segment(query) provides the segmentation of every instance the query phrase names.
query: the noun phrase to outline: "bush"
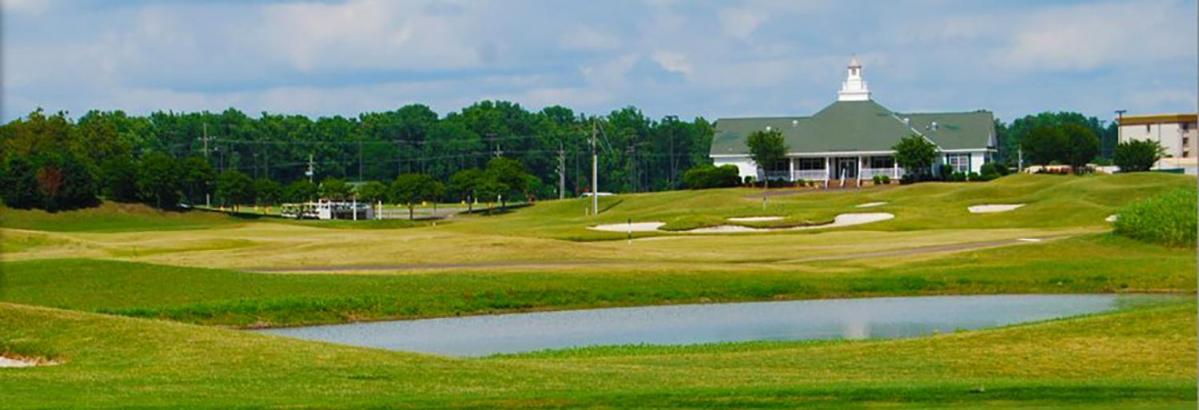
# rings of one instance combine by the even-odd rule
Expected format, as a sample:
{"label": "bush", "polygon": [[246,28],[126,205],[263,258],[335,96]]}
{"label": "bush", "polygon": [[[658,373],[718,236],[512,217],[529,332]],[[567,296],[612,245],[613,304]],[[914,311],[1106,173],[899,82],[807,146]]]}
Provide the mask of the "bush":
{"label": "bush", "polygon": [[970,181],[977,181],[981,180],[979,174],[975,172],[971,172],[966,175],[966,179]]}
{"label": "bush", "polygon": [[977,179],[983,181],[989,181],[1000,177],[1006,175],[1008,170],[1004,165],[992,162],[990,162],[982,165]]}
{"label": "bush", "polygon": [[1168,246],[1191,247],[1196,246],[1197,214],[1197,192],[1192,188],[1182,188],[1129,204],[1119,210],[1118,218],[1115,222],[1115,232],[1120,235],[1147,242],[1156,243]]}
{"label": "bush", "polygon": [[1120,168],[1120,172],[1141,172],[1150,170],[1155,163],[1160,159],[1163,153],[1163,149],[1156,141],[1142,140],[1135,140],[1118,144],[1113,154],[1113,162]]}
{"label": "bush", "polygon": [[961,172],[954,172],[947,174],[945,180],[951,182],[963,182],[967,180],[967,175]]}
{"label": "bush", "polygon": [[736,187],[741,181],[738,168],[733,165],[725,165],[718,167],[706,164],[697,166],[685,172],[683,177],[683,181],[686,186],[691,189],[702,189],[726,187]]}

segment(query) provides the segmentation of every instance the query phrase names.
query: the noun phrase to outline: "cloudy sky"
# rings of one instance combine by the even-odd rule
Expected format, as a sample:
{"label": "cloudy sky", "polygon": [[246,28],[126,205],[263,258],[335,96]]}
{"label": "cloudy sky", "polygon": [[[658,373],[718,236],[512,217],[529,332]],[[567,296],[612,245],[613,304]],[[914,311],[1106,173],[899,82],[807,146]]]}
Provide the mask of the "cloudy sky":
{"label": "cloudy sky", "polygon": [[255,115],[263,111],[323,115],[389,110],[410,103],[424,103],[443,114],[482,99],[509,99],[534,110],[556,103],[594,114],[633,104],[652,116],[808,115],[834,100],[850,56],[857,53],[876,100],[898,111],[990,109],[1003,119],[1046,110],[1073,110],[1110,119],[1112,110],[1123,108],[1132,113],[1195,111],[1197,81],[1196,4],[1194,0],[1065,2],[1033,1],[639,1],[527,0],[440,2],[410,1],[67,1],[1,0],[3,4],[3,119],[10,120],[37,107],[79,115],[90,109],[120,109],[140,114],[158,110],[222,110],[231,106]]}

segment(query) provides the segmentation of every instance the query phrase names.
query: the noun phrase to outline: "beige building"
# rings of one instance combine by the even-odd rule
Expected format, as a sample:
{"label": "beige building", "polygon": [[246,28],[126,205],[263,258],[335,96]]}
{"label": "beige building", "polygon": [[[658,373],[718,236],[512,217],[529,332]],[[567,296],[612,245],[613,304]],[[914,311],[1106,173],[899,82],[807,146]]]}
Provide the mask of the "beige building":
{"label": "beige building", "polygon": [[1190,114],[1167,114],[1135,115],[1123,116],[1119,121],[1119,141],[1124,142],[1136,140],[1149,140],[1158,142],[1165,150],[1165,154],[1155,167],[1159,169],[1182,169],[1189,174],[1196,174],[1199,154],[1199,125],[1197,121],[1199,115],[1192,113]]}

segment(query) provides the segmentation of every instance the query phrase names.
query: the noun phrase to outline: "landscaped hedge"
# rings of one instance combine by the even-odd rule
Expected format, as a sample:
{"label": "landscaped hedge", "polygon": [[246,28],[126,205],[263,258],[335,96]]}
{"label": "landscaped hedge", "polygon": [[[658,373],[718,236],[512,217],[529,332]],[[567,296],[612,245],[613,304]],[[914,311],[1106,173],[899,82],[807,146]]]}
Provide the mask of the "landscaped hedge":
{"label": "landscaped hedge", "polygon": [[1182,188],[1129,204],[1121,209],[1115,222],[1115,230],[1118,234],[1140,240],[1171,246],[1195,246],[1197,233],[1197,192],[1192,188]]}

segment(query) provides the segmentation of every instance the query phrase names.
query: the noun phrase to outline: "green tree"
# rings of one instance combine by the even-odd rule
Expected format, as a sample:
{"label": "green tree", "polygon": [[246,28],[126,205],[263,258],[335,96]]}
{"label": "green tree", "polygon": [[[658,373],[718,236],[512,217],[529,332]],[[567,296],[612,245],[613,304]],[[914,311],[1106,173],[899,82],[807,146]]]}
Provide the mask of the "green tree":
{"label": "green tree", "polygon": [[234,170],[222,172],[217,179],[216,188],[216,194],[225,206],[232,206],[236,211],[240,205],[252,203],[255,197],[253,180],[247,174]]}
{"label": "green tree", "polygon": [[6,206],[16,209],[26,209],[38,207],[41,201],[38,192],[38,184],[36,176],[36,166],[25,156],[10,156],[4,159],[3,169],[0,173],[0,193]]}
{"label": "green tree", "polygon": [[273,205],[279,203],[282,197],[283,191],[283,187],[276,181],[266,178],[259,178],[254,180],[253,189],[256,205]]}
{"label": "green tree", "polygon": [[139,199],[138,178],[138,171],[137,162],[127,156],[108,158],[101,166],[102,184],[102,191],[107,199],[120,202],[134,202]]}
{"label": "green tree", "polygon": [[496,186],[508,187],[506,191],[498,195],[500,198],[501,208],[505,208],[507,200],[511,197],[511,194],[517,192],[525,194],[527,201],[529,198],[528,190],[530,181],[523,165],[518,161],[500,156],[489,161],[485,173],[485,179],[489,179],[499,183]]}
{"label": "green tree", "polygon": [[370,203],[374,203],[387,200],[389,195],[387,185],[379,181],[369,181],[360,185],[355,188],[355,195],[358,201]]}
{"label": "green tree", "polygon": [[[783,160],[788,149],[785,143],[782,133],[776,130],[770,130],[768,131],[756,131],[750,134],[747,138],[746,143],[750,151],[750,157],[761,170],[764,176],[763,180],[765,189],[769,189],[769,171],[773,165]],[[763,200],[765,201],[766,195],[764,189],[763,194]]]}
{"label": "green tree", "polygon": [[483,198],[484,202],[488,204],[487,210],[487,214],[491,214],[491,204],[498,199],[502,199],[503,195],[511,190],[509,186],[498,180],[489,176],[486,176],[480,180],[476,187],[476,191],[479,198]]}
{"label": "green tree", "polygon": [[318,189],[317,185],[305,179],[301,179],[292,182],[285,187],[283,193],[283,200],[290,203],[301,203],[316,200],[318,196]]}
{"label": "green tree", "polygon": [[1090,128],[1077,124],[1067,124],[1061,127],[1067,142],[1065,148],[1065,162],[1071,166],[1076,174],[1082,172],[1086,166],[1088,162],[1096,158],[1100,150],[1100,140]]}
{"label": "green tree", "polygon": [[343,201],[349,199],[353,190],[351,186],[343,180],[329,177],[323,180],[319,186],[319,193],[322,198],[333,201]]}
{"label": "green tree", "polygon": [[476,168],[461,170],[452,175],[449,181],[448,192],[458,200],[466,202],[468,206],[468,212],[473,211],[473,202],[478,199],[477,192],[477,187],[485,177],[485,172]]}
{"label": "green tree", "polygon": [[1126,142],[1120,143],[1116,146],[1113,157],[1113,162],[1120,168],[1120,172],[1142,172],[1150,170],[1154,165],[1164,154],[1164,148],[1159,145],[1156,141],[1146,140],[1133,140]]}
{"label": "green tree", "polygon": [[179,203],[180,177],[176,160],[167,154],[159,152],[153,152],[143,157],[140,162],[137,174],[137,189],[142,200],[160,209],[175,208]]}
{"label": "green tree", "polygon": [[1064,161],[1069,153],[1068,138],[1061,127],[1046,125],[1042,125],[1030,131],[1021,142],[1021,148],[1025,157],[1034,163],[1044,167],[1055,161]]}
{"label": "green tree", "polygon": [[937,146],[920,135],[913,134],[903,138],[891,148],[895,151],[895,160],[896,164],[905,169],[905,178],[911,180],[918,180],[926,176],[937,156]]}
{"label": "green tree", "polygon": [[207,195],[211,194],[215,183],[216,176],[216,172],[206,159],[202,157],[193,155],[183,159],[179,166],[180,183],[189,204],[194,205],[204,201]]}
{"label": "green tree", "polygon": [[410,220],[414,219],[414,209],[417,204],[423,201],[436,200],[438,193],[438,187],[439,183],[429,175],[416,173],[401,174],[392,184],[391,189],[391,198],[393,202],[401,204],[407,207],[409,211]]}

